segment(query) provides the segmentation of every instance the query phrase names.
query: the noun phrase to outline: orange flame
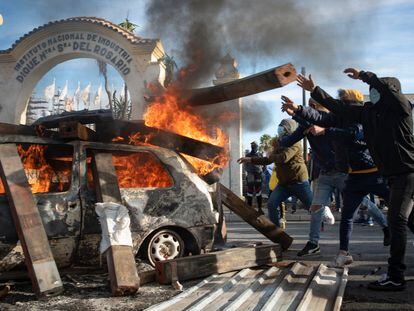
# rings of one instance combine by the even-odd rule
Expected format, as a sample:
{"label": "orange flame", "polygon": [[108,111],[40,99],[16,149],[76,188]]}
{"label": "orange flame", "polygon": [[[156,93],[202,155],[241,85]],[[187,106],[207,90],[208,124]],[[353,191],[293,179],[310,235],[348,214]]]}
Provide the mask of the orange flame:
{"label": "orange flame", "polygon": [[[135,152],[133,153],[127,153],[113,154],[112,158],[120,188],[167,188],[173,186],[173,181],[171,177],[160,162],[149,152]],[[88,187],[93,188],[93,177],[91,165],[91,157],[87,157],[88,168],[87,172],[88,182]]]}
{"label": "orange flame", "polygon": [[182,154],[196,170],[199,175],[204,175],[212,171],[217,168],[223,168],[228,162],[228,137],[220,128],[212,126],[209,121],[196,114],[187,107],[185,107],[184,102],[180,101],[180,94],[176,87],[171,86],[162,95],[157,97],[148,107],[144,115],[145,124],[148,126],[162,129],[225,148],[225,152],[216,158],[206,161]]}
{"label": "orange flame", "polygon": [[[49,146],[41,145],[30,145],[24,148],[21,144],[17,145],[17,150],[21,159],[29,184],[33,193],[61,192],[68,190],[70,184],[72,159],[71,157],[63,157],[51,159],[46,159],[45,152]],[[3,183],[0,180],[0,194],[5,194],[5,189]],[[59,164],[53,165],[53,161],[59,162]],[[63,166],[62,163],[68,164]]]}

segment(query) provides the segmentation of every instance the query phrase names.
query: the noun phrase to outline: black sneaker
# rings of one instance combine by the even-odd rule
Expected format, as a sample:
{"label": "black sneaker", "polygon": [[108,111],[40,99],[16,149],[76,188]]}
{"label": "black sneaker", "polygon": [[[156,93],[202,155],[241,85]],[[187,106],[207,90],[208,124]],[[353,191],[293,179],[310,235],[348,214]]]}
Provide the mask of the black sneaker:
{"label": "black sneaker", "polygon": [[391,240],[389,228],[387,227],[385,227],[382,229],[384,234],[383,243],[384,246],[389,246],[391,244]]}
{"label": "black sneaker", "polygon": [[403,281],[398,281],[390,279],[386,273],[380,280],[375,281],[368,284],[368,288],[372,290],[383,291],[403,291],[406,287],[406,283],[403,279]]}
{"label": "black sneaker", "polygon": [[305,256],[309,255],[318,254],[320,253],[320,249],[318,245],[308,241],[304,248],[296,254],[298,255],[296,256],[302,257],[300,256]]}

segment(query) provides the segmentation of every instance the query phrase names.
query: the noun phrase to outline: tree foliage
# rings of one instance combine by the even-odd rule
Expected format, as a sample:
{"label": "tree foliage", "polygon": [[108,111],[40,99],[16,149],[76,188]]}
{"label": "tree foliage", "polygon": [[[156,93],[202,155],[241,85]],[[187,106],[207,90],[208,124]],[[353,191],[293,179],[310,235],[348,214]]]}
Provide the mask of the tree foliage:
{"label": "tree foliage", "polygon": [[260,138],[259,148],[259,152],[263,154],[268,150],[270,150],[272,147],[272,139],[275,138],[268,134],[263,134]]}

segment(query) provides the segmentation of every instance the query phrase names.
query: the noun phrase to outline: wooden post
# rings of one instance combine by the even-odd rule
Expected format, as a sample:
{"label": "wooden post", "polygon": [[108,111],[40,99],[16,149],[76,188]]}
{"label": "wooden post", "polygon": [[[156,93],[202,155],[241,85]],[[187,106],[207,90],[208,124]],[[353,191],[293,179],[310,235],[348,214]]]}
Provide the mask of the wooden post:
{"label": "wooden post", "polygon": [[274,245],[264,245],[253,247],[244,247],[234,248],[206,254],[191,256],[156,262],[156,279],[161,284],[171,284],[175,272],[177,278],[181,281],[189,280],[208,276],[217,273],[222,273],[239,270],[246,268],[259,266],[274,263],[280,261],[282,253],[280,245],[272,244]]}
{"label": "wooden post", "polygon": [[285,64],[244,78],[210,87],[188,90],[184,90],[182,96],[185,101],[191,106],[209,105],[255,94],[273,89],[282,87],[296,80],[296,70],[292,64]]}
{"label": "wooden post", "polygon": [[238,215],[257,230],[272,241],[281,245],[284,250],[287,250],[293,242],[293,238],[288,235],[283,229],[279,228],[274,224],[265,216],[261,214],[252,207],[248,205],[241,199],[225,186],[220,183],[220,189],[221,193],[222,201],[227,207]]}
{"label": "wooden post", "polygon": [[[131,246],[114,245],[105,250],[111,286],[111,291],[113,295],[118,296],[132,294],[136,293],[139,287],[140,283]],[[92,164],[92,168],[97,198],[98,202],[112,202],[121,204],[122,200],[115,169],[112,159],[112,153],[94,153]]]}
{"label": "wooden post", "polygon": [[39,297],[60,293],[63,289],[62,282],[49,245],[48,239],[34,198],[15,144],[2,144],[0,147],[0,169],[1,179],[5,188],[10,208],[16,229],[18,235],[24,252],[26,265],[30,276],[35,294]]}
{"label": "wooden post", "polygon": [[96,132],[91,129],[80,123],[75,121],[69,121],[67,122],[61,122],[59,125],[59,137],[63,139],[74,139],[83,140],[87,141],[94,140]]}
{"label": "wooden post", "polygon": [[[308,152],[307,151],[307,139],[305,135],[303,138],[303,155],[305,163],[309,162],[308,161],[308,157],[307,156]],[[302,89],[302,103],[303,107],[306,107],[306,93],[305,89]],[[301,70],[301,74],[304,76],[306,76],[306,71],[305,67],[302,67]]]}

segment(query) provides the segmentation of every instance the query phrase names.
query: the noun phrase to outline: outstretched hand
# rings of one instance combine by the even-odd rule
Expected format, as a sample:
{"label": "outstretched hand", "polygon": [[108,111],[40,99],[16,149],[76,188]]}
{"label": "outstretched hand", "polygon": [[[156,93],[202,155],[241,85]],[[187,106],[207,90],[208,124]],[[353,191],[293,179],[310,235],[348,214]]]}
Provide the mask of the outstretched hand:
{"label": "outstretched hand", "polygon": [[347,74],[347,76],[353,79],[359,79],[359,77],[360,71],[354,68],[348,68],[343,71],[343,72]]}
{"label": "outstretched hand", "polygon": [[246,163],[252,162],[251,161],[251,157],[241,157],[243,158],[239,158],[237,161],[237,163],[241,164]]}
{"label": "outstretched hand", "polygon": [[308,78],[305,76],[300,74],[300,75],[297,76],[297,85],[307,91],[312,92],[316,86],[315,85],[314,80],[313,82],[312,78],[310,74]]}
{"label": "outstretched hand", "polygon": [[298,105],[295,104],[291,99],[287,97],[282,95],[281,97],[282,101],[282,109],[281,107],[282,112],[286,112],[287,113],[291,116],[293,116],[298,109]]}
{"label": "outstretched hand", "polygon": [[320,127],[316,125],[312,125],[312,126],[305,130],[304,134],[312,134],[313,136],[317,136],[324,135],[325,133],[325,128]]}

